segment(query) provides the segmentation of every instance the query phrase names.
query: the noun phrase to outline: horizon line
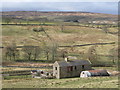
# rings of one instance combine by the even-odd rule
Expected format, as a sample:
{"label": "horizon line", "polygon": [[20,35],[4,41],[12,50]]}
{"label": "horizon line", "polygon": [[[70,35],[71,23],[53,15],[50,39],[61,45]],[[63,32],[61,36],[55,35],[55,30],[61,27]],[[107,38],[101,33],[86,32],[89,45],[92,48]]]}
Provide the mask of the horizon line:
{"label": "horizon line", "polygon": [[46,11],[48,10],[11,10],[5,11],[7,10],[2,11],[2,9],[0,12],[64,12],[68,13],[66,12],[72,13],[76,12],[87,13],[92,13],[103,14],[107,14],[116,15],[120,15],[118,14],[106,13],[94,12],[82,11],[63,11],[51,10]]}

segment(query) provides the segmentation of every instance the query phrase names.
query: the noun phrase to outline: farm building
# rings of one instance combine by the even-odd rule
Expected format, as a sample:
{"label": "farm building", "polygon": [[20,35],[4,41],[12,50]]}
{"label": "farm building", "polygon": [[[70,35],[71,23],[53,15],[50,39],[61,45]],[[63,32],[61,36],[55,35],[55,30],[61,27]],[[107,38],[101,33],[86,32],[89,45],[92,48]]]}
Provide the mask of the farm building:
{"label": "farm building", "polygon": [[32,77],[33,78],[45,78],[43,79],[47,78],[51,79],[49,78],[54,78],[51,72],[52,71],[48,72],[41,70],[33,70],[31,71]]}
{"label": "farm building", "polygon": [[89,77],[102,76],[110,76],[110,74],[106,71],[108,70],[91,70],[87,71],[82,71],[80,75],[80,77]]}
{"label": "farm building", "polygon": [[64,61],[56,61],[53,65],[53,76],[54,76],[59,79],[61,78],[72,77],[76,77],[80,75],[81,71],[87,70],[91,70],[91,63],[87,60],[68,60],[66,57]]}

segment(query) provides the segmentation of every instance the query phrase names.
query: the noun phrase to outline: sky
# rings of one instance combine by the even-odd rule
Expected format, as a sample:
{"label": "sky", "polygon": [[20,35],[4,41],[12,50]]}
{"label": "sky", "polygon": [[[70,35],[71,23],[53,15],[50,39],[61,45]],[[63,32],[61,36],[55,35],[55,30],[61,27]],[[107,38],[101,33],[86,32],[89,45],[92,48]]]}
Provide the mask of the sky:
{"label": "sky", "polygon": [[104,2],[100,0],[3,0],[1,1],[2,7],[2,11],[77,11],[88,12],[101,13],[114,14],[118,14],[118,3],[117,1],[119,0],[109,0],[109,3],[108,0],[104,0]]}
{"label": "sky", "polygon": [[[1,2],[73,2],[73,0],[1,0]],[[74,0],[74,2],[119,2],[119,0]]]}

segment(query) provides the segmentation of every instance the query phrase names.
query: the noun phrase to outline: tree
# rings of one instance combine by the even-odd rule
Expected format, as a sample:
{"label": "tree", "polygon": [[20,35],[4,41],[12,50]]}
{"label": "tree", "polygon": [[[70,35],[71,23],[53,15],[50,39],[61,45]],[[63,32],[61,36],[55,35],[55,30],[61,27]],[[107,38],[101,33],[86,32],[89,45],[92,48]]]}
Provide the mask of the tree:
{"label": "tree", "polygon": [[51,50],[51,46],[47,46],[49,45],[45,46],[44,50],[47,60],[49,60],[49,59],[50,55],[49,57]]}
{"label": "tree", "polygon": [[38,46],[26,45],[22,48],[23,53],[24,51],[24,56],[29,60],[33,60],[31,59],[36,60],[40,54],[41,50],[42,49]]}
{"label": "tree", "polygon": [[67,51],[64,49],[65,50],[61,50],[61,56],[64,60],[65,57],[67,57]]}
{"label": "tree", "polygon": [[11,60],[13,60],[11,59],[16,60],[16,57],[19,56],[19,51],[16,46],[16,43],[12,43],[12,44],[6,47],[5,48],[5,56],[7,60],[9,56],[10,61]]}
{"label": "tree", "polygon": [[57,49],[58,47],[56,43],[53,43],[52,50],[52,60],[54,61],[57,54]]}
{"label": "tree", "polygon": [[34,49],[33,52],[33,58],[35,61],[40,54],[41,50],[41,48],[37,46],[32,49]]}
{"label": "tree", "polygon": [[6,22],[5,23],[9,24],[11,21],[11,19],[9,18],[4,18],[2,19]]}
{"label": "tree", "polygon": [[96,50],[96,46],[91,46],[88,51],[87,55],[88,59],[93,63],[91,64],[96,64],[98,59]]}
{"label": "tree", "polygon": [[49,44],[49,46],[46,42],[44,46],[44,51],[47,59],[48,61],[51,54],[53,62],[55,59],[56,56],[57,58],[57,47],[58,47],[56,43]]}
{"label": "tree", "polygon": [[22,49],[22,50],[24,53],[25,57],[29,60],[31,60],[32,56],[34,52],[34,47],[30,45],[28,46],[24,46]]}
{"label": "tree", "polygon": [[[50,60],[50,56],[52,56],[52,61],[54,59],[54,55],[52,54],[56,53],[54,51],[53,43],[43,41],[42,43],[44,51],[44,53],[46,57],[47,60]],[[48,43],[49,43],[49,44],[48,45]]]}

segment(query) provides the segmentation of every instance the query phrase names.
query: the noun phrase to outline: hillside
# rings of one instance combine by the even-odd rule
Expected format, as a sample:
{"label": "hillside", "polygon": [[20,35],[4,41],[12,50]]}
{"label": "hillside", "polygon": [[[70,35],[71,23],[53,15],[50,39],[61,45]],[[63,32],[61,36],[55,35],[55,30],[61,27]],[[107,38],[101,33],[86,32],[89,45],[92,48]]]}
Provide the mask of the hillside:
{"label": "hillside", "polygon": [[[39,46],[42,48],[41,55],[37,57],[38,61],[39,59],[46,60],[46,53],[46,48],[50,51],[48,55],[50,55],[50,58],[52,58],[52,54],[51,49],[53,44],[56,44],[57,52],[58,52],[56,57],[62,57],[63,52],[67,52],[67,55],[74,56],[75,56],[81,59],[86,59],[86,53],[87,55],[89,49],[93,46],[95,46],[97,55],[99,55],[99,61],[103,61],[109,63],[113,63],[112,59],[109,60],[111,54],[110,51],[117,48],[118,39],[117,34],[118,36],[117,21],[117,16],[115,15],[105,14],[82,12],[28,12],[30,11],[25,12],[21,11],[22,12],[19,11],[15,12],[2,12],[3,19],[2,24],[3,24],[2,29],[2,42],[4,47],[8,46],[14,42],[15,42],[17,46],[22,46],[26,45]],[[97,43],[112,43],[110,42],[115,42],[115,44],[97,45],[94,44]],[[19,59],[23,59],[26,57],[20,56]],[[88,46],[80,46],[83,44],[88,44]],[[58,47],[60,46],[71,46],[69,47]],[[77,45],[78,45],[78,47],[70,47]],[[23,55],[23,51],[22,51],[20,55]],[[39,33],[38,30],[42,30]],[[93,44],[94,45],[89,45],[89,44]]]}
{"label": "hillside", "polygon": [[4,19],[7,18],[12,18],[15,22],[16,20],[29,21],[35,21],[40,22],[40,20],[45,21],[64,21],[68,22],[73,21],[73,22],[78,21],[83,22],[98,21],[105,22],[103,21],[108,21],[112,23],[113,22],[117,22],[117,15],[103,14],[98,13],[82,12],[43,12],[27,11],[15,11],[13,12],[0,12],[3,14],[1,14],[3,18],[3,19],[3,23],[5,21]]}
{"label": "hillside", "polygon": [[[33,88],[68,88],[66,87],[73,88],[118,88],[118,76],[95,77],[82,78],[78,77],[71,78],[55,79],[30,78],[33,76],[25,73],[31,73],[27,71],[36,70],[53,71],[52,65],[56,61],[64,60],[65,57],[70,57],[76,60],[89,60],[91,63],[93,69],[99,69],[114,70],[118,71],[118,34],[117,19],[117,15],[104,14],[84,12],[30,12],[19,11],[15,12],[2,12],[2,33],[0,37],[2,40],[2,45],[0,49],[2,49],[2,63],[3,67],[1,67],[3,72],[5,73],[7,72],[3,78],[3,82],[2,87],[5,88],[28,88],[26,87]],[[16,76],[8,76],[11,74]]]}

